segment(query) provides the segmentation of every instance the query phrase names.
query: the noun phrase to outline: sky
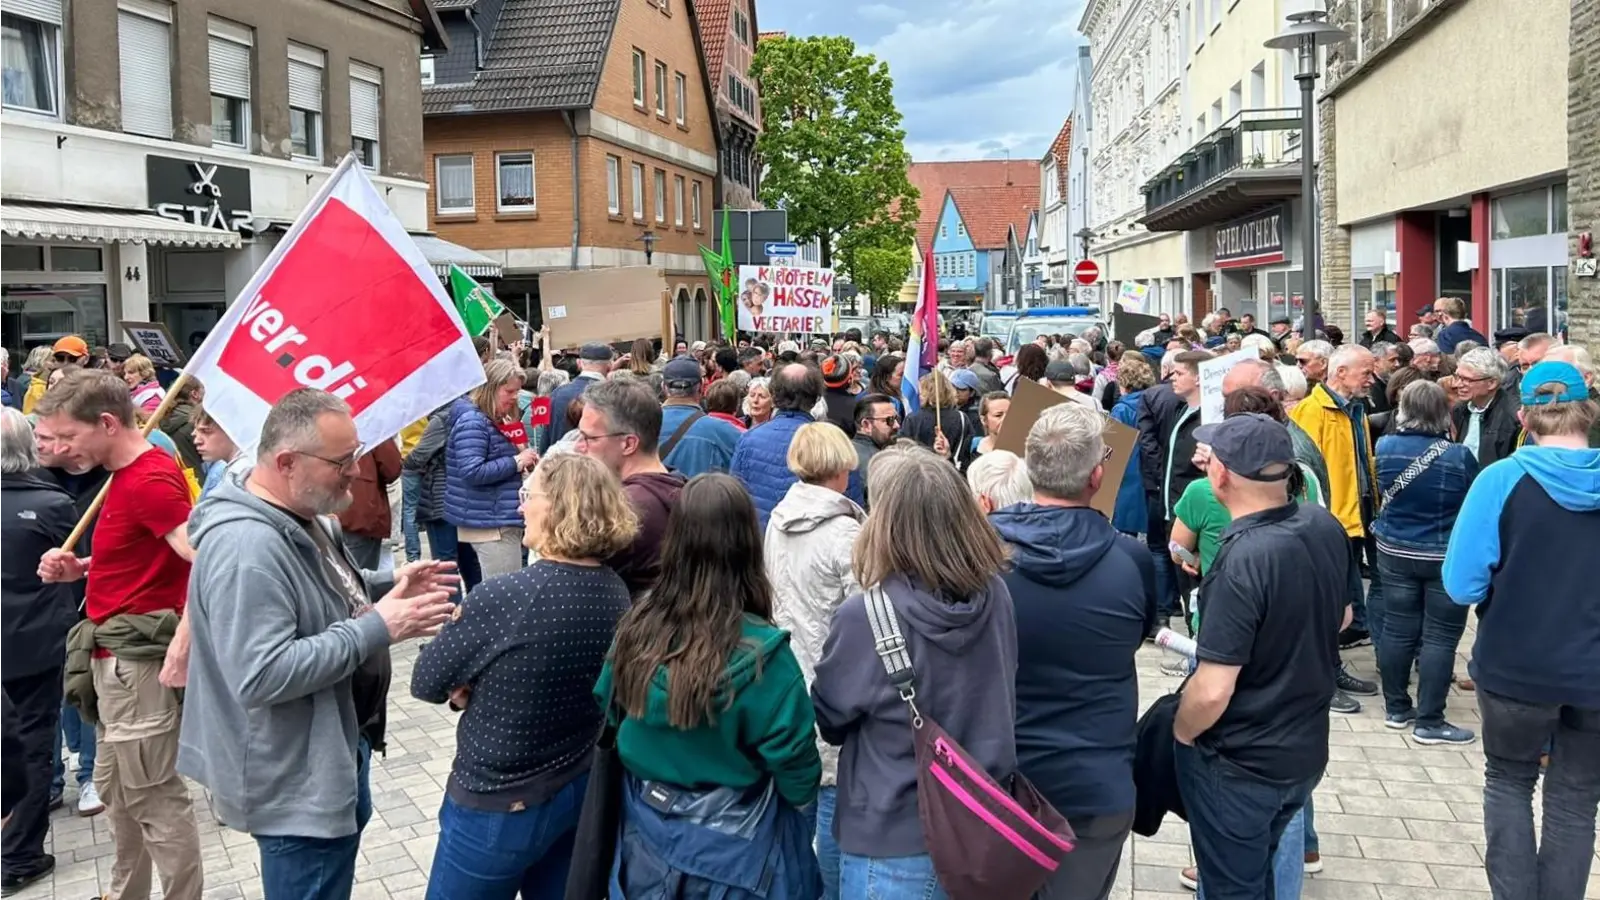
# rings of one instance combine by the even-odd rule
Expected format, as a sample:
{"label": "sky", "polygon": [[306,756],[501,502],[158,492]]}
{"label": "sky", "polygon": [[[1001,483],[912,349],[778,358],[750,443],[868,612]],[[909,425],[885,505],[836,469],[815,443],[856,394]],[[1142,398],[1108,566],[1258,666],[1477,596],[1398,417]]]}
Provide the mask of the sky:
{"label": "sky", "polygon": [[755,0],[758,25],[762,31],[784,30],[793,35],[841,34],[854,40],[858,48],[888,62],[913,159],[923,161],[989,158],[1041,158],[1069,113],[1074,99],[1077,47],[1083,42],[1076,32],[1085,0]]}

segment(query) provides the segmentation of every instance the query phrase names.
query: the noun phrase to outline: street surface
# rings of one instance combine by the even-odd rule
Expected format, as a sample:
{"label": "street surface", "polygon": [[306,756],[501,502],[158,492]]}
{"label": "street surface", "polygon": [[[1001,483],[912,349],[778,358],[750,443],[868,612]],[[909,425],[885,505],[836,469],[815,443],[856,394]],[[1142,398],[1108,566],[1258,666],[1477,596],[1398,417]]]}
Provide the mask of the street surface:
{"label": "street surface", "polygon": [[[1306,879],[1305,900],[1490,900],[1484,873],[1481,793],[1483,760],[1480,744],[1464,748],[1418,746],[1405,733],[1384,728],[1377,698],[1364,698],[1360,716],[1332,716],[1329,769],[1316,794],[1316,822],[1325,869]],[[411,699],[407,688],[417,648],[414,643],[395,650],[386,757],[373,757],[372,784],[375,812],[362,841],[353,900],[421,900],[438,832],[437,815],[455,746],[455,713]],[[105,816],[84,820],[72,814],[76,788],[69,786],[67,808],[55,814],[47,850],[58,856],[55,877],[14,895],[22,900],[85,900],[108,888],[113,850]],[[1192,862],[1185,823],[1173,819],[1154,838],[1135,838],[1125,849],[1114,900],[1183,900],[1194,897],[1177,883],[1177,870]],[[208,815],[203,792],[194,790],[200,826],[208,900],[262,898],[255,843],[247,836],[219,827]],[[1179,679],[1160,674],[1163,653],[1147,645],[1139,654],[1141,700],[1145,703],[1177,686]],[[1476,731],[1480,725],[1473,695],[1451,689],[1448,719]],[[1354,652],[1356,674],[1376,678],[1371,647]],[[1600,900],[1600,864],[1598,860],[1584,897]],[[1471,622],[1461,647],[1471,648]]]}

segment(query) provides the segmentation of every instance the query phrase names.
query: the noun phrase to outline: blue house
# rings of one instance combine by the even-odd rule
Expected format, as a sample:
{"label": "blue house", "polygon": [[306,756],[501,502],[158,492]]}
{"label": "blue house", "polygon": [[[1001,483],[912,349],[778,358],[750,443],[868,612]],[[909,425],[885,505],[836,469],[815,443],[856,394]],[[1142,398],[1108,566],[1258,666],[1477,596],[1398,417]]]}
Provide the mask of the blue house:
{"label": "blue house", "polygon": [[933,244],[935,276],[941,310],[948,308],[982,305],[984,289],[988,282],[989,254],[979,251],[957,204],[954,194],[947,189],[934,235]]}

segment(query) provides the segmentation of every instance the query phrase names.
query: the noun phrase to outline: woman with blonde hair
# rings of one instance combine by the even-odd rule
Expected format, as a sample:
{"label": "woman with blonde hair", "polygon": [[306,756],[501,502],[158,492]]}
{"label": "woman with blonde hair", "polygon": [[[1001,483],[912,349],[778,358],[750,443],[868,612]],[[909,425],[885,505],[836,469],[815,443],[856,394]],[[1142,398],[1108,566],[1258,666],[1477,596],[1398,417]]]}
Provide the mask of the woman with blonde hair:
{"label": "woman with blonde hair", "polygon": [[523,383],[523,373],[511,360],[495,359],[485,365],[486,381],[467,396],[453,402],[446,448],[445,520],[457,528],[459,541],[471,546],[483,578],[509,573],[522,566],[523,521],[518,512],[518,491],[522,476],[538,462],[538,453],[525,443],[520,446],[510,437],[523,429],[514,427],[518,396]]}
{"label": "woman with blonde hair", "polygon": [[902,422],[900,434],[913,439],[938,454],[963,466],[972,455],[973,445],[971,438],[982,430],[960,408],[955,389],[943,372],[934,370],[922,376],[918,384],[920,409]]}
{"label": "woman with blonde hair", "polygon": [[591,697],[619,620],[631,605],[627,585],[602,561],[631,544],[639,522],[618,481],[601,462],[584,456],[564,453],[540,462],[520,490],[524,542],[539,558],[524,569],[486,579],[464,599],[457,616],[419,653],[410,688],[416,699],[466,709],[457,724],[456,753],[439,817],[440,831],[426,895],[439,900],[561,896],[573,852],[573,837],[587,784],[591,752],[602,718]]}
{"label": "woman with blonde hair", "polygon": [[[794,436],[787,455],[788,468],[800,481],[791,486],[770,515],[764,542],[764,554],[775,594],[774,624],[791,632],[790,642],[809,686],[822,654],[834,613],[850,594],[860,592],[852,571],[852,547],[867,514],[844,494],[860,459],[849,438],[833,423],[819,422],[801,426]],[[822,786],[817,805],[817,853],[827,897],[838,897],[839,857],[832,830],[839,751],[825,744],[818,744],[822,759]]]}
{"label": "woman with blonde hair", "polygon": [[[914,673],[918,711],[937,722],[995,779],[1005,785],[1017,770],[1015,731],[1017,644],[1013,603],[1000,575],[1007,556],[1002,544],[956,469],[935,454],[912,450],[877,454],[869,469],[869,493],[874,504],[854,547],[854,577],[866,590],[882,590],[898,621]],[[841,746],[834,825],[840,849],[840,897],[945,898],[935,874],[919,817],[913,731],[907,709],[877,653],[864,595],[856,592],[836,612],[811,691],[820,732],[824,741]]]}
{"label": "woman with blonde hair", "polygon": [[125,361],[122,375],[123,379],[129,386],[132,401],[135,409],[150,415],[157,410],[165,397],[165,392],[156,379],[154,364],[149,358],[141,354],[134,354]]}

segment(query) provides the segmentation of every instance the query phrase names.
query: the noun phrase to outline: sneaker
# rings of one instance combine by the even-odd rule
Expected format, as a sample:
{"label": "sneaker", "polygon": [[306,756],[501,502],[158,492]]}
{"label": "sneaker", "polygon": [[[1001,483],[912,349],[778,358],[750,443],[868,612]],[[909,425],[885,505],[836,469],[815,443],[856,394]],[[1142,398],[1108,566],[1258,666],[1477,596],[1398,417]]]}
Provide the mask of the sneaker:
{"label": "sneaker", "polygon": [[1368,630],[1351,627],[1339,632],[1339,645],[1342,650],[1371,644],[1371,637]]}
{"label": "sneaker", "polygon": [[1426,745],[1450,744],[1457,745],[1464,745],[1473,743],[1477,738],[1473,731],[1457,727],[1447,722],[1441,725],[1428,727],[1418,726],[1413,731],[1413,739],[1416,743]]}
{"label": "sneaker", "polygon": [[55,793],[50,796],[47,809],[52,812],[56,810],[61,809],[64,805],[64,795],[60,793]]}
{"label": "sneaker", "polygon": [[1192,866],[1181,869],[1178,878],[1181,886],[1190,891],[1197,892],[1199,883],[1197,867]]}
{"label": "sneaker", "polygon": [[1469,677],[1461,677],[1456,679],[1456,686],[1461,690],[1467,692],[1475,692],[1475,682]]}
{"label": "sneaker", "polygon": [[1342,690],[1337,689],[1330,706],[1330,712],[1345,714],[1357,714],[1361,712],[1362,706],[1358,701]]}
{"label": "sneaker", "polygon": [[9,872],[0,877],[0,896],[9,896],[22,890],[32,884],[48,877],[52,874],[56,866],[56,861],[53,855],[45,854],[38,868],[28,873],[22,874],[17,874]]}
{"label": "sneaker", "polygon": [[1307,851],[1304,855],[1304,861],[1303,870],[1305,874],[1316,874],[1323,871],[1323,864],[1321,860],[1319,852],[1311,851]]}
{"label": "sneaker", "polygon": [[1403,713],[1395,714],[1386,714],[1384,722],[1385,726],[1392,729],[1401,730],[1412,727],[1416,720],[1417,714],[1414,708]]}
{"label": "sneaker", "polygon": [[99,797],[95,784],[91,781],[82,785],[79,790],[77,805],[77,814],[81,817],[90,817],[100,814],[105,810],[105,806]]}
{"label": "sneaker", "polygon": [[1338,689],[1352,695],[1363,696],[1375,696],[1381,693],[1376,682],[1365,680],[1352,675],[1342,667],[1337,672],[1337,685]]}

